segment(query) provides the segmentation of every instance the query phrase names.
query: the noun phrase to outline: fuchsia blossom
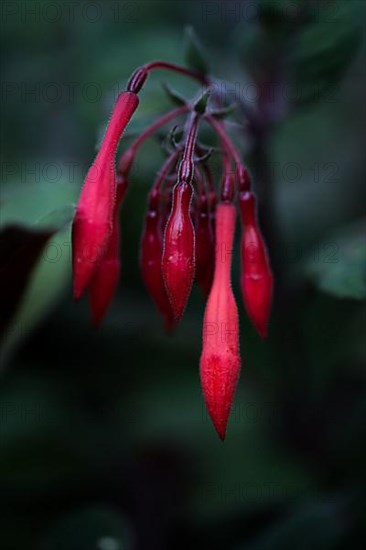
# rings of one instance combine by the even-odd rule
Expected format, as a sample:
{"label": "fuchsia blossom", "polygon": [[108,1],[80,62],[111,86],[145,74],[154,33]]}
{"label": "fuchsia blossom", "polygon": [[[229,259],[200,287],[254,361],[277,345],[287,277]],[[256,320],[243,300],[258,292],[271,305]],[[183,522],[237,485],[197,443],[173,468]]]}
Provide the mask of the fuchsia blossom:
{"label": "fuchsia blossom", "polygon": [[213,423],[221,440],[225,437],[226,427],[240,371],[241,363],[239,349],[239,320],[237,307],[231,287],[231,259],[235,227],[236,209],[234,205],[221,203],[217,206],[216,221],[216,255],[214,279],[206,307],[203,325],[203,349],[200,362],[200,373],[203,392],[207,408]]}
{"label": "fuchsia blossom", "polygon": [[74,287],[74,298],[78,300],[88,285],[97,266],[104,254],[112,233],[114,219],[114,207],[116,199],[116,178],[114,160],[118,143],[122,133],[137,108],[139,101],[136,94],[129,92],[122,92],[119,96],[116,103],[100,149],[86,177],[79,200],[72,228],[72,232]]}
{"label": "fuchsia blossom", "polygon": [[[255,197],[250,188],[251,184],[249,174],[232,142],[216,107],[217,99],[209,97],[209,81],[207,77],[170,63],[152,62],[136,70],[128,82],[127,90],[119,95],[98,154],[86,178],[78,203],[72,229],[74,292],[76,300],[88,289],[93,324],[99,325],[115,293],[120,273],[120,259],[119,211],[126,191],[129,174],[140,145],[156,131],[178,116],[188,115],[182,139],[172,144],[169,154],[150,191],[141,243],[140,265],[143,281],[157,309],[162,316],[167,330],[174,328],[184,313],[194,280],[208,297],[203,324],[203,347],[200,363],[200,375],[203,394],[210,417],[220,438],[224,439],[241,365],[239,346],[239,316],[231,284],[231,264],[237,209],[235,205],[237,196],[242,223],[242,270],[241,283],[244,302],[249,316],[261,336],[266,336],[272,295],[273,280],[266,248],[257,222]],[[138,136],[120,158],[116,176],[115,157],[120,137],[139,104],[138,94],[145,83],[149,72],[156,69],[168,69],[198,80],[206,88],[198,100],[187,102],[164,115]],[[223,163],[223,174],[219,194],[207,160],[211,153],[198,139],[201,121],[206,121],[219,138]],[[232,172],[232,161],[236,168]]]}
{"label": "fuchsia blossom", "polygon": [[252,192],[244,192],[239,194],[239,204],[243,228],[241,258],[242,266],[241,285],[244,302],[249,316],[253,324],[262,338],[267,337],[267,329],[272,297],[273,279],[266,247],[258,225],[256,210],[256,199]]}
{"label": "fuchsia blossom", "polygon": [[95,268],[89,286],[89,297],[93,321],[94,325],[98,326],[102,320],[117,288],[120,271],[120,260],[119,256],[120,240],[119,213],[120,208],[127,189],[127,181],[123,179],[117,183],[116,190],[116,199],[114,207],[113,227],[109,241],[103,256]]}
{"label": "fuchsia blossom", "polygon": [[173,201],[171,213],[167,222],[164,237],[164,246],[161,266],[164,280],[167,292],[173,311],[175,319],[179,320],[183,314],[194,281],[195,267],[195,238],[194,229],[190,213],[190,208],[193,192],[191,184],[186,182],[178,182],[173,190]]}

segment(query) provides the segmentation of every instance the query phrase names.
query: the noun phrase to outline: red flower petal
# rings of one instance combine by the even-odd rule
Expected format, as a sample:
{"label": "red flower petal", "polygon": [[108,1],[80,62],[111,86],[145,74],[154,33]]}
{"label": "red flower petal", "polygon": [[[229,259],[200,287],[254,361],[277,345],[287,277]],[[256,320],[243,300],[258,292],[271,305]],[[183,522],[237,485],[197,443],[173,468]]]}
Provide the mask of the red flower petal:
{"label": "red flower petal", "polygon": [[114,207],[116,191],[116,181],[114,159],[119,139],[138,105],[138,97],[130,92],[122,92],[119,96],[115,106],[100,150],[87,175],[79,200],[72,228],[74,291],[75,300],[79,298],[90,281],[95,268],[104,254],[110,236],[112,232]]}
{"label": "red flower petal", "polygon": [[162,261],[162,268],[163,276],[168,296],[173,309],[174,315],[176,320],[180,319],[183,313],[193,284],[195,269],[195,238],[194,229],[190,214],[190,207],[193,191],[191,185],[185,182],[178,182],[173,190],[173,200],[172,209],[166,226],[164,238],[164,247]]}
{"label": "red flower petal", "polygon": [[127,181],[121,180],[117,187],[117,194],[115,208],[114,221],[112,233],[104,255],[94,271],[89,286],[89,297],[92,315],[93,325],[99,326],[114,296],[118,283],[120,272],[120,261],[119,257],[120,249],[120,240],[119,211],[128,186]]}
{"label": "red flower petal", "polygon": [[200,361],[200,371],[201,383],[206,404],[211,419],[220,438],[224,439],[229,415],[240,371],[241,364],[239,348],[239,321],[236,303],[231,289],[230,276],[232,250],[235,226],[236,211],[234,205],[222,203],[217,206],[216,223],[216,252],[214,280],[206,307],[203,326],[203,349]]}
{"label": "red flower petal", "polygon": [[256,203],[255,196],[250,192],[240,193],[239,202],[243,227],[243,232],[241,248],[241,260],[242,266],[241,285],[244,303],[248,314],[254,326],[262,338],[267,337],[267,330],[272,300],[273,284],[273,278],[270,266],[267,250],[258,225],[256,214]]}

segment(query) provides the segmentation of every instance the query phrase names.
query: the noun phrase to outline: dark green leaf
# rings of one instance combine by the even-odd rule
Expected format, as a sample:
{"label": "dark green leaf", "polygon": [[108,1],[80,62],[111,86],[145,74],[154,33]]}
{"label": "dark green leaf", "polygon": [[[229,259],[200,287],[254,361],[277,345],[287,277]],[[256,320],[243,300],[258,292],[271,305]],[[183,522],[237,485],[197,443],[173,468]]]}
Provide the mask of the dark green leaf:
{"label": "dark green leaf", "polygon": [[49,213],[39,219],[35,224],[35,228],[48,229],[53,232],[59,231],[66,227],[73,219],[75,212],[75,208],[73,205],[69,205],[60,208]]}
{"label": "dark green leaf", "polygon": [[357,6],[353,1],[348,2],[337,2],[333,4],[327,3],[328,9],[321,10],[315,22],[305,27],[301,32],[297,34],[293,42],[288,59],[288,67],[296,92],[296,98],[295,103],[299,105],[306,104],[321,99],[339,83],[350,64],[360,43],[361,35],[360,29],[357,19]]}
{"label": "dark green leaf", "polygon": [[203,115],[205,113],[208,103],[210,96],[210,89],[206,89],[199,98],[194,104],[194,110],[198,113]]}
{"label": "dark green leaf", "polygon": [[178,106],[186,105],[188,102],[181,94],[174,89],[168,84],[163,82],[162,86],[167,95],[172,102],[174,104]]}
{"label": "dark green leaf", "polygon": [[206,56],[193,28],[189,26],[185,30],[186,46],[185,57],[187,65],[192,69],[202,74],[207,74],[209,71],[209,64]]}
{"label": "dark green leaf", "polygon": [[347,525],[342,516],[340,506],[335,502],[328,502],[324,497],[324,502],[309,502],[308,505],[299,506],[291,513],[280,521],[274,523],[272,527],[268,528],[258,539],[251,544],[244,546],[248,550],[289,550],[295,548],[299,549],[312,548],[315,550],[330,550],[334,548],[344,536],[347,529]]}
{"label": "dark green leaf", "polygon": [[1,334],[3,338],[3,353],[1,358],[4,362],[7,354],[17,341],[26,335],[41,315],[41,310],[46,310],[63,288],[68,278],[70,262],[70,224],[74,214],[74,208],[72,204],[76,199],[78,191],[77,186],[62,181],[57,185],[50,185],[45,183],[24,185],[13,182],[7,186],[3,186],[1,199],[2,205],[1,228],[0,236],[2,252],[1,256],[2,296]]}
{"label": "dark green leaf", "polygon": [[366,227],[366,223],[363,221],[360,223],[344,228],[316,247],[307,262],[307,274],[321,290],[340,298],[364,299],[366,296],[366,247],[365,243]]}
{"label": "dark green leaf", "polygon": [[74,512],[59,520],[55,524],[49,531],[40,547],[41,550],[106,550],[115,549],[128,550],[132,548],[131,533],[125,522],[118,511],[107,508],[101,508],[93,507]]}

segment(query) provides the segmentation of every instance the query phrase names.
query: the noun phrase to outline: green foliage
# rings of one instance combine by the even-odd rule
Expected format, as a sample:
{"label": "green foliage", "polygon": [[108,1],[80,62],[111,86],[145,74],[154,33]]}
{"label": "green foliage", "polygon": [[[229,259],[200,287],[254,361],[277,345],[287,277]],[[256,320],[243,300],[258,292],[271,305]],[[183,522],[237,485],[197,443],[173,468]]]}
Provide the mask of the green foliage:
{"label": "green foliage", "polygon": [[361,30],[357,18],[359,14],[357,3],[353,2],[338,1],[333,4],[327,2],[325,9],[319,11],[319,16],[293,38],[288,63],[288,68],[298,96],[297,104],[301,105],[324,98],[328,92],[338,84],[347,70],[360,44],[361,38]]}
{"label": "green foliage", "polygon": [[209,70],[209,65],[207,57],[199,40],[192,26],[185,29],[186,48],[185,55],[185,59],[188,67],[202,74],[207,74]]}
{"label": "green foliage", "polygon": [[[70,267],[70,229],[75,207],[71,203],[76,199],[76,189],[64,182],[59,185],[39,184],[18,184],[14,182],[3,187],[2,200],[3,204],[1,225],[2,247],[7,247],[2,256],[2,271],[3,283],[15,292],[6,294],[6,315],[4,302],[3,319],[3,349],[2,362],[6,359],[13,347],[26,337],[44,316],[65,288]],[[51,279],[52,284],[48,284]]]}
{"label": "green foliage", "polygon": [[366,223],[363,221],[354,224],[350,227],[345,227],[332,234],[329,239],[317,246],[317,249],[312,252],[311,257],[308,261],[306,270],[307,274],[321,290],[339,298],[348,298],[361,300],[366,298],[366,246],[365,242],[366,228]]}
{"label": "green foliage", "polygon": [[281,521],[277,523],[270,528],[261,536],[257,540],[245,547],[246,550],[291,550],[295,548],[299,550],[305,550],[310,547],[314,550],[332,550],[338,545],[344,536],[345,526],[341,518],[339,503],[337,507],[337,502],[329,502],[325,500],[324,502],[315,502],[309,501],[306,505],[300,506]]}
{"label": "green foliage", "polygon": [[346,2],[342,0],[322,3],[280,1],[274,0],[263,0],[259,3],[257,21],[238,36],[240,57],[244,70],[248,71],[258,84],[270,76],[272,85],[277,83],[285,96],[291,97],[291,101],[294,107],[299,107],[324,99],[341,81],[355,56],[361,42],[362,35],[359,19],[361,15],[359,3],[355,1]]}
{"label": "green foliage", "polygon": [[208,103],[210,96],[210,91],[209,89],[205,91],[204,91],[199,98],[195,101],[194,106],[194,110],[198,113],[202,115],[205,113]]}
{"label": "green foliage", "polygon": [[179,106],[187,104],[187,99],[182,96],[178,91],[173,88],[167,83],[163,83],[163,88],[165,92],[171,101],[174,105]]}
{"label": "green foliage", "polygon": [[128,550],[133,548],[131,536],[124,520],[116,510],[99,507],[91,507],[71,513],[67,516],[58,520],[54,526],[50,528],[40,545],[39,550]]}

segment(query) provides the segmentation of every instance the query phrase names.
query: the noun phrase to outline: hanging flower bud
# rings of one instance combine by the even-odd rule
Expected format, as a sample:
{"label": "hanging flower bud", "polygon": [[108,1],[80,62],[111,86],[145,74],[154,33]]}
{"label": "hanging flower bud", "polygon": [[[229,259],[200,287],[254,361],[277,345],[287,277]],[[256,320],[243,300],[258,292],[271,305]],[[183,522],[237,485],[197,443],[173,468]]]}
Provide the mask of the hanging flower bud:
{"label": "hanging flower bud", "polygon": [[120,272],[120,258],[119,260],[120,240],[119,211],[125,195],[128,185],[127,181],[117,176],[117,186],[114,219],[112,232],[104,254],[93,272],[89,287],[89,298],[93,323],[95,326],[99,326],[114,296],[118,283]]}
{"label": "hanging flower bud", "polygon": [[158,310],[162,315],[164,319],[166,330],[169,331],[174,327],[174,317],[171,305],[168,298],[163,278],[161,265],[163,250],[162,216],[159,210],[160,196],[160,191],[154,188],[150,195],[141,244],[140,266],[143,280],[147,290],[155,304]]}
{"label": "hanging flower bud", "polygon": [[179,320],[183,313],[193,284],[195,268],[195,239],[194,230],[190,214],[190,208],[193,192],[191,184],[184,181],[177,183],[173,190],[173,200],[171,212],[166,227],[164,237],[164,247],[162,261],[162,272],[167,292],[173,311],[175,319]]}
{"label": "hanging flower bud", "polygon": [[198,199],[196,218],[196,280],[205,295],[208,296],[212,285],[214,266],[214,241],[208,205],[208,201],[206,195],[201,193]]}
{"label": "hanging flower bud", "polygon": [[248,314],[254,326],[262,338],[267,337],[267,330],[272,298],[273,282],[273,278],[267,251],[258,224],[256,210],[256,199],[252,192],[243,192],[239,194],[239,203],[243,228],[243,232],[241,250],[241,260],[242,266],[241,285],[244,303]]}
{"label": "hanging flower bud", "polygon": [[230,283],[231,257],[235,227],[236,209],[231,203],[220,203],[217,208],[216,223],[216,252],[214,280],[206,307],[203,326],[203,349],[200,361],[200,376],[205,402],[212,421],[219,436],[223,440],[225,436],[227,423],[240,371],[241,364],[239,348],[239,323],[237,307]]}
{"label": "hanging flower bud", "polygon": [[81,192],[72,228],[73,267],[74,283],[74,295],[75,299],[79,298],[89,283],[94,270],[104,253],[112,231],[115,199],[116,195],[116,183],[114,159],[119,139],[137,107],[139,101],[137,95],[131,92],[122,92],[118,97],[101,146],[96,158],[87,175]]}

